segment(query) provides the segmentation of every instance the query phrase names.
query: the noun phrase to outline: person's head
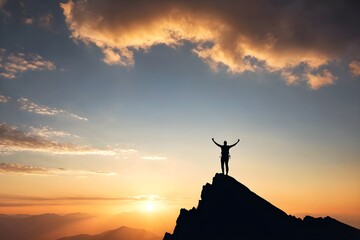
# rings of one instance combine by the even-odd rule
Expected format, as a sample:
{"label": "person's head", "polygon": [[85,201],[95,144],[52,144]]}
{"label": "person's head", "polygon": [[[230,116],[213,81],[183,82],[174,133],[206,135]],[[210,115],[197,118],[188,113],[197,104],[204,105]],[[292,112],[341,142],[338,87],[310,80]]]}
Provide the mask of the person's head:
{"label": "person's head", "polygon": [[227,145],[227,141],[224,141],[224,145],[226,146]]}

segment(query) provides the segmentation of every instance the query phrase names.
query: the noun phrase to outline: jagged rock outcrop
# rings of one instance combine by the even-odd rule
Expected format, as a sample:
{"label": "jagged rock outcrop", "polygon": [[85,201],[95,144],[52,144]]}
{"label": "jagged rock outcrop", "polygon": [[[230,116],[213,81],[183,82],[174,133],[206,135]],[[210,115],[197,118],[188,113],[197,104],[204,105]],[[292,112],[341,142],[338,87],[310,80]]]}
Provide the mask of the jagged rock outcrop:
{"label": "jagged rock outcrop", "polygon": [[248,188],[231,177],[220,174],[216,174],[213,180],[212,184],[207,183],[203,188],[198,206],[189,210],[181,209],[173,234],[166,233],[163,240],[209,240],[216,239],[220,240],[247,239],[255,240],[274,239],[293,239],[304,240],[334,239],[360,240],[360,230],[347,225],[329,217],[321,218],[305,217],[303,220],[289,215],[249,190]]}

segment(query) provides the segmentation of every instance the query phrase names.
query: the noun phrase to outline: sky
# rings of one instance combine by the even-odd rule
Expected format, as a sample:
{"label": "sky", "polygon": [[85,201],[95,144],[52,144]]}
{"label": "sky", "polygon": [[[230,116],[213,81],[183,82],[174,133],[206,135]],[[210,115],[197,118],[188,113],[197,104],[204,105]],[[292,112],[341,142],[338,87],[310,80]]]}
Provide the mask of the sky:
{"label": "sky", "polygon": [[216,172],[220,172],[220,149],[211,142],[212,137],[221,144],[225,139],[231,144],[240,138],[240,143],[231,150],[230,175],[287,213],[300,217],[305,215],[330,216],[360,228],[360,83],[360,3],[356,1],[211,1],[146,0],[130,1],[95,0],[63,1],[0,0],[0,214],[28,213],[32,214],[81,212],[105,214],[139,211],[155,214],[159,211],[174,214],[168,219],[174,223],[180,208],[196,207],[204,184],[211,181]]}

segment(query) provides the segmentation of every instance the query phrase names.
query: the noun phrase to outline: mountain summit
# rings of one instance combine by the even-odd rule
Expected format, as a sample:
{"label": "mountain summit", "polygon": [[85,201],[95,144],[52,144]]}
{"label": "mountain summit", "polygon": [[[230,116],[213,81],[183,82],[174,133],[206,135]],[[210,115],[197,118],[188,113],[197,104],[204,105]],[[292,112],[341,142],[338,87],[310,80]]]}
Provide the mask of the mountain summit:
{"label": "mountain summit", "polygon": [[174,232],[165,234],[164,240],[205,240],[220,239],[224,240],[243,239],[259,240],[268,239],[316,240],[323,239],[330,240],[334,239],[360,240],[360,230],[357,229],[329,217],[321,218],[315,218],[308,216],[303,219],[296,218],[287,214],[283,211],[257,195],[242,184],[231,177],[220,174],[216,174],[213,180],[212,184],[207,183],[203,187],[200,200],[197,208],[192,208],[191,210],[181,209]]}

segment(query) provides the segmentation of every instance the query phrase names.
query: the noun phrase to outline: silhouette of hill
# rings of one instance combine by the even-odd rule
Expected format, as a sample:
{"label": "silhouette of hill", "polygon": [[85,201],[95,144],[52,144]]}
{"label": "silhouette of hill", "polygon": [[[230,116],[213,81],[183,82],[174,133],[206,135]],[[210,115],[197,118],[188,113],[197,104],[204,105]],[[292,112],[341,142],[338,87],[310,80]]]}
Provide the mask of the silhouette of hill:
{"label": "silhouette of hill", "polygon": [[154,233],[155,234],[161,236],[165,233],[164,232],[173,230],[175,221],[177,217],[177,212],[156,210],[155,212],[136,211],[128,212],[124,212],[114,215],[110,216],[107,221],[112,224],[107,224],[108,227],[106,229],[102,229],[96,232],[90,233],[93,234],[99,232],[105,231],[110,229],[114,229],[120,226],[130,226],[137,229],[144,229]]}
{"label": "silhouette of hill", "polygon": [[78,213],[75,213],[62,216],[54,214],[30,215],[22,214],[16,215],[0,215],[0,239],[5,240],[42,240],[53,239],[57,235],[56,231],[62,228],[75,223],[92,217],[87,214]]}
{"label": "silhouette of hill", "polygon": [[83,234],[74,236],[66,237],[58,239],[59,240],[160,240],[161,238],[152,233],[148,231],[139,229],[135,229],[124,226],[114,230],[110,230],[99,234],[93,235]]}
{"label": "silhouette of hill", "polygon": [[139,229],[145,229],[153,233],[158,236],[162,236],[164,232],[174,229],[174,222],[169,220],[178,217],[173,212],[159,211],[155,214],[147,212],[134,211],[132,212],[125,212],[113,215],[93,215],[81,213],[74,213],[65,215],[49,214],[34,215],[24,214],[14,214],[10,215],[6,214],[0,214],[0,240],[51,240],[58,239],[62,237],[84,234],[94,235],[111,229],[115,229],[121,226],[130,226]]}
{"label": "silhouette of hill", "polygon": [[259,240],[268,239],[316,240],[323,239],[330,240],[334,239],[360,240],[360,230],[340,222],[330,217],[320,218],[315,218],[308,216],[302,219],[287,214],[264,199],[252,192],[248,188],[231,177],[220,174],[216,174],[213,180],[212,184],[207,183],[203,187],[200,200],[197,208],[192,208],[191,210],[181,209],[173,234],[166,233],[163,240],[184,240],[201,239],[205,240],[220,239],[224,240],[243,239]]}
{"label": "silhouette of hill", "polygon": [[24,218],[32,216],[29,214],[9,214],[11,215],[4,214],[0,214],[0,219],[3,218]]}

